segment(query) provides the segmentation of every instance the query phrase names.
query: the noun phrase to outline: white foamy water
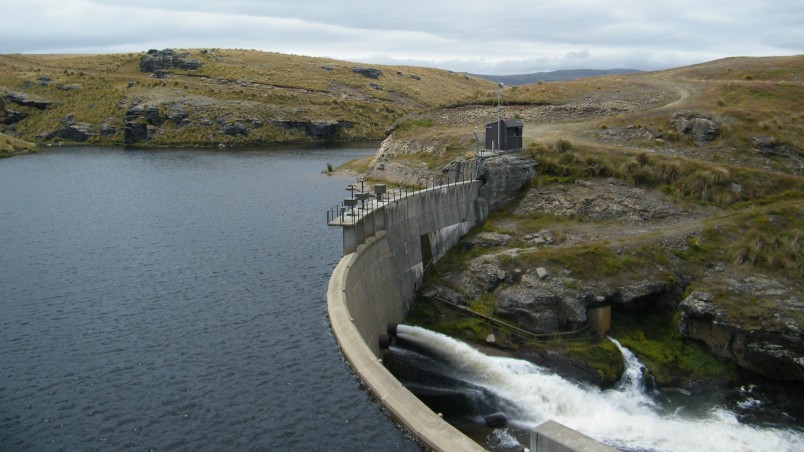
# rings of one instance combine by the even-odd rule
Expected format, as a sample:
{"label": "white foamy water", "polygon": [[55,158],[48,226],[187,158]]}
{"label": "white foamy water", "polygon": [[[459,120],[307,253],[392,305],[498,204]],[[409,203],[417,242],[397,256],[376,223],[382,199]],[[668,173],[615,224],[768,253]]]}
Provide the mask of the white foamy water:
{"label": "white foamy water", "polygon": [[641,382],[641,363],[625,348],[627,371],[617,388],[603,391],[595,387],[582,386],[555,375],[546,369],[522,360],[484,355],[465,344],[444,335],[420,328],[400,325],[398,331],[400,337],[425,347],[450,362],[451,376],[483,387],[511,403],[515,411],[505,413],[511,423],[524,428],[529,428],[548,420],[556,421],[612,446],[627,450],[681,451],[705,450],[710,451],[804,451],[804,437],[796,432],[770,428],[759,428],[739,423],[735,414],[721,408],[713,407],[704,416],[692,418],[662,411],[645,392]]}

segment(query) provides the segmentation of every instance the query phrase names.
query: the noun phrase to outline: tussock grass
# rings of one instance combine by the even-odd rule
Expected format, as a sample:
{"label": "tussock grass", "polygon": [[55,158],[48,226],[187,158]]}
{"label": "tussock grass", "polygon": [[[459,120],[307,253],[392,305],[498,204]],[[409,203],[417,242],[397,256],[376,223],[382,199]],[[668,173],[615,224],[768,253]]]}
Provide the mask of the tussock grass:
{"label": "tussock grass", "polygon": [[570,182],[576,179],[595,177],[614,177],[635,185],[659,189],[680,199],[685,199],[704,204],[712,204],[725,207],[741,202],[756,200],[778,193],[784,193],[793,198],[804,196],[804,182],[801,178],[740,167],[730,167],[702,161],[645,153],[623,152],[613,152],[604,147],[567,145],[564,139],[551,146],[532,144],[526,152],[538,162],[535,185],[553,182]]}
{"label": "tussock grass", "polygon": [[35,145],[5,134],[0,133],[0,158],[14,155],[19,153],[32,151],[35,149]]}

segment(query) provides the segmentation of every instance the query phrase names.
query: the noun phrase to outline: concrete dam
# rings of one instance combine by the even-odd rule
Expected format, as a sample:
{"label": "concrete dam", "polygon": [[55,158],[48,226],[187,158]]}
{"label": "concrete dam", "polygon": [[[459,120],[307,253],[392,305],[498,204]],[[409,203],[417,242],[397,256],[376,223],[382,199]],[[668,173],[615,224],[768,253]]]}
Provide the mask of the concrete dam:
{"label": "concrete dam", "polygon": [[[436,414],[407,389],[387,370],[382,361],[381,337],[387,334],[387,325],[402,322],[423,280],[427,264],[440,257],[474,226],[488,217],[490,202],[485,196],[496,185],[487,176],[472,180],[460,180],[415,191],[386,192],[383,185],[375,186],[374,193],[355,193],[341,205],[328,213],[328,225],[342,227],[344,255],[332,273],[327,290],[328,313],[334,335],[345,357],[361,380],[386,410],[422,444],[436,451],[471,451],[484,449]],[[614,450],[555,422],[547,422],[535,428],[531,438],[531,450],[554,451],[589,450]]]}

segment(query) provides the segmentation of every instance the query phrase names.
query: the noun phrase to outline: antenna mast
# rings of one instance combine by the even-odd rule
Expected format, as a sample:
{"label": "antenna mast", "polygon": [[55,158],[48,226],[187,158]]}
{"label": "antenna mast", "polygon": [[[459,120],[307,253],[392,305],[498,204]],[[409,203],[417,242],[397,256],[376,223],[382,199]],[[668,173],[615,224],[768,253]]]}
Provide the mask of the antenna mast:
{"label": "antenna mast", "polygon": [[499,150],[501,147],[501,95],[504,84],[501,82],[499,82],[498,87],[498,97],[497,101],[498,107],[497,130],[497,146]]}

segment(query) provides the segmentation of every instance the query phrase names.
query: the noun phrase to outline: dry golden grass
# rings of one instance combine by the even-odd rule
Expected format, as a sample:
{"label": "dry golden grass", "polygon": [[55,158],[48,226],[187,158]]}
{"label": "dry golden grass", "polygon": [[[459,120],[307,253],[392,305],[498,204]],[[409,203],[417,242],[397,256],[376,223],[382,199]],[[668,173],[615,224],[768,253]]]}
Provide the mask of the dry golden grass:
{"label": "dry golden grass", "polygon": [[17,154],[31,151],[35,149],[35,145],[5,134],[0,133],[0,157],[5,157]]}
{"label": "dry golden grass", "polygon": [[[152,144],[208,144],[243,141],[255,143],[309,140],[304,134],[270,126],[272,120],[317,121],[350,121],[354,127],[343,130],[339,139],[381,139],[396,120],[413,111],[457,103],[474,91],[493,87],[493,83],[438,69],[369,65],[327,59],[244,50],[175,50],[190,53],[189,57],[203,62],[199,70],[173,70],[167,79],[156,79],[138,70],[141,53],[110,55],[0,55],[0,92],[23,92],[32,98],[55,102],[53,107],[43,111],[21,107],[29,117],[13,126],[28,141],[59,128],[59,121],[70,114],[75,122],[86,122],[97,126],[105,123],[123,129],[125,110],[137,103],[148,102],[164,108],[178,104],[187,110],[192,121],[230,121],[256,118],[267,126],[253,129],[247,138],[226,136],[215,127],[195,127],[191,130],[163,127]],[[122,131],[113,136],[89,138],[91,143],[122,143]],[[353,68],[377,68],[383,73],[376,80],[354,72]]]}

